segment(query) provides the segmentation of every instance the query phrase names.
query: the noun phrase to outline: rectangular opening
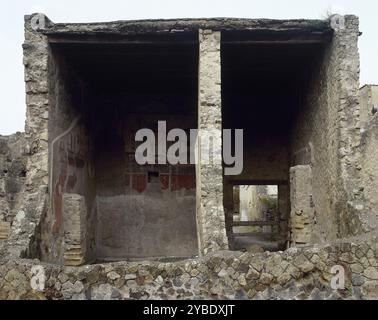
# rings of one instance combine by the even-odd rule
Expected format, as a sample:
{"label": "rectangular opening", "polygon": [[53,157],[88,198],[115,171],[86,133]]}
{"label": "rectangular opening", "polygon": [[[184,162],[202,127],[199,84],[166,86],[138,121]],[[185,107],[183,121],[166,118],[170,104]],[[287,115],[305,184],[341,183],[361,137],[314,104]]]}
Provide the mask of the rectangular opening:
{"label": "rectangular opening", "polygon": [[282,249],[283,243],[281,236],[281,215],[279,211],[278,191],[279,189],[277,185],[235,185],[233,188],[233,202],[234,210],[232,222],[232,247],[236,250],[246,250],[252,246],[260,246],[262,250],[271,251],[277,251]]}
{"label": "rectangular opening", "polygon": [[136,132],[141,129],[149,129],[155,134],[157,147],[158,131],[158,121],[166,121],[166,130],[197,128],[198,46],[197,33],[188,32],[177,35],[166,36],[152,35],[121,39],[103,38],[50,38],[50,92],[52,104],[49,118],[52,214],[55,246],[64,246],[65,220],[62,202],[63,194],[78,194],[85,198],[86,216],[81,222],[82,241],[79,245],[87,261],[110,261],[145,258],[174,257],[191,257],[198,254],[196,223],[196,178],[194,165],[171,165],[167,164],[139,165],[135,159],[135,150],[142,143],[134,141]]}
{"label": "rectangular opening", "polygon": [[159,172],[157,171],[148,171],[148,183],[153,183],[153,182],[158,180],[159,178]]}
{"label": "rectangular opening", "polygon": [[[337,152],[334,142],[335,136],[333,123],[338,117],[331,83],[334,75],[330,65],[329,34],[315,34],[305,30],[291,31],[252,31],[222,31],[222,110],[223,128],[244,129],[244,170],[239,176],[224,176],[224,204],[228,234],[231,243],[234,229],[231,225],[233,218],[233,185],[278,185],[281,226],[280,237],[287,240],[290,236],[289,224],[290,220],[290,167],[309,164],[313,169],[313,195],[318,222],[322,219],[322,227],[314,224],[315,232],[322,238],[324,229],[328,229],[330,233],[336,224],[329,195],[333,187],[328,175],[336,174],[335,159]],[[281,244],[281,249],[287,248],[285,244]]]}

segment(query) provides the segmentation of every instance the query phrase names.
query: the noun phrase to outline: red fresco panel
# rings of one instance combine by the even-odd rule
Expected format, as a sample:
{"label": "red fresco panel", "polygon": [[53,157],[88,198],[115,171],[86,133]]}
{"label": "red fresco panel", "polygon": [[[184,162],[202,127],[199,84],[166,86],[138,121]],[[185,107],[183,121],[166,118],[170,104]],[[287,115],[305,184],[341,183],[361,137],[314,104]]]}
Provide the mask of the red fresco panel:
{"label": "red fresco panel", "polygon": [[145,191],[147,184],[147,178],[145,174],[132,174],[132,188],[138,192],[141,193]]}

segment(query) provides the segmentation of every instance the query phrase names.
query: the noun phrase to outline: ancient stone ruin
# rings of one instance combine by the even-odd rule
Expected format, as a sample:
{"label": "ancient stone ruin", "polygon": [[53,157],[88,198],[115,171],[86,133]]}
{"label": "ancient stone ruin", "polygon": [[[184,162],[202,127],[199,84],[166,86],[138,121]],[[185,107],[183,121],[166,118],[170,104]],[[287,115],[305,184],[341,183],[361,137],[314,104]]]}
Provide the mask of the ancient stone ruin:
{"label": "ancient stone ruin", "polygon": [[[197,19],[121,21],[104,23],[55,24],[42,14],[25,16],[24,56],[27,114],[25,132],[0,139],[0,299],[378,299],[378,182],[377,121],[378,95],[375,86],[367,86],[359,90],[358,17],[333,15],[329,20],[303,20]],[[228,128],[244,130],[244,171],[238,176],[226,176],[223,161],[194,164],[138,165],[135,161],[135,132],[143,127],[156,131],[159,120],[167,121],[167,128],[210,130]],[[260,199],[253,214],[245,213],[253,199]],[[222,139],[214,139],[213,144],[222,147]],[[339,275],[338,287],[331,285]]]}

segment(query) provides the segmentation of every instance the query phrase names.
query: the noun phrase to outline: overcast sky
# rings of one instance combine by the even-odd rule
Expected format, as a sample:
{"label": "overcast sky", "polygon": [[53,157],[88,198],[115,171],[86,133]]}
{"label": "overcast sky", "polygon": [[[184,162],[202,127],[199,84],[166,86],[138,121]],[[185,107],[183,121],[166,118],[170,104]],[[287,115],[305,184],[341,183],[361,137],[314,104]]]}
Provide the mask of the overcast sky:
{"label": "overcast sky", "polygon": [[0,0],[0,11],[2,15],[0,21],[0,39],[1,43],[0,60],[0,134],[9,134],[19,131],[23,131],[26,111],[23,75],[22,55],[23,29],[23,15],[38,12],[44,13],[54,22],[87,22],[155,18],[188,18],[211,17],[262,18],[284,19],[289,18],[324,18],[328,10],[334,13],[347,14],[351,13],[360,16],[360,28],[363,33],[359,43],[361,58],[361,85],[378,83],[378,43],[377,39],[378,27],[378,1],[374,0],[281,0],[189,0],[183,1],[173,0],[49,0]]}

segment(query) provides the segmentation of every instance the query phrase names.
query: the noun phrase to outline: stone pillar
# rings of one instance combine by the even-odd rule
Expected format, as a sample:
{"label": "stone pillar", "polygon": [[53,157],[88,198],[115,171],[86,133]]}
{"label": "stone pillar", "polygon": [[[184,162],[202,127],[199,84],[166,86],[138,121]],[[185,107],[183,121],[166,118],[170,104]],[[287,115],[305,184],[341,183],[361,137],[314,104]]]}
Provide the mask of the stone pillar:
{"label": "stone pillar", "polygon": [[286,185],[279,185],[278,188],[278,208],[280,225],[279,226],[279,230],[280,236],[287,240],[289,240],[289,234],[288,225],[290,213],[290,209],[289,206],[290,200],[289,187]]}
{"label": "stone pillar", "polygon": [[28,154],[26,183],[27,191],[35,191],[39,186],[48,184],[48,126],[49,108],[48,63],[49,49],[47,37],[42,32],[51,23],[45,15],[41,14],[35,14],[31,16],[25,16],[25,40],[23,45],[25,73],[26,99],[27,111],[25,129],[25,136],[27,143],[26,150]]}
{"label": "stone pillar", "polygon": [[[197,177],[197,223],[200,249],[200,253],[203,254],[220,250],[228,249],[228,244],[225,226],[225,216],[223,206],[223,180],[222,157],[222,131],[221,94],[221,71],[220,48],[220,32],[214,32],[211,30],[199,30],[199,85],[198,108],[198,140],[201,147],[198,154]],[[203,148],[205,140],[211,138],[211,142],[208,149]],[[209,150],[211,155],[209,160],[208,155]]]}
{"label": "stone pillar", "polygon": [[64,236],[64,264],[70,266],[78,266],[85,263],[86,247],[86,216],[87,211],[84,197],[77,194],[63,194],[63,214]]}
{"label": "stone pillar", "polygon": [[302,166],[298,166],[290,168],[290,182],[291,190],[290,194],[291,206],[291,219],[290,223],[291,227],[291,244],[295,246],[297,244],[306,244],[311,242],[314,223],[314,212],[312,204],[312,171],[310,166],[306,165]]}

